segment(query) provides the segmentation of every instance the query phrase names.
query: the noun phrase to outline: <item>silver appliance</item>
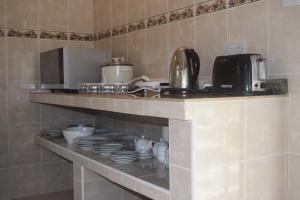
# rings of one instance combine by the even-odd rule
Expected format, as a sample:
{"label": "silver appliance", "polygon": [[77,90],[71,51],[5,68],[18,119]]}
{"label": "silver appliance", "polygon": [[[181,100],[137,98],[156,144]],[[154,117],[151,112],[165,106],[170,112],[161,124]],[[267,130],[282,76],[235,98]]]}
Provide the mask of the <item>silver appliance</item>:
{"label": "silver appliance", "polygon": [[40,53],[40,61],[41,89],[64,90],[77,90],[79,84],[84,83],[96,83],[101,82],[101,70],[100,66],[107,62],[111,60],[111,51],[106,50],[102,49],[92,48],[60,48]]}
{"label": "silver appliance", "polygon": [[198,81],[198,77],[200,69],[200,60],[198,55],[194,49],[182,48],[178,48],[175,52],[172,59],[170,67],[169,77],[170,85],[170,89],[174,91],[178,90],[179,91],[197,90],[199,87]]}

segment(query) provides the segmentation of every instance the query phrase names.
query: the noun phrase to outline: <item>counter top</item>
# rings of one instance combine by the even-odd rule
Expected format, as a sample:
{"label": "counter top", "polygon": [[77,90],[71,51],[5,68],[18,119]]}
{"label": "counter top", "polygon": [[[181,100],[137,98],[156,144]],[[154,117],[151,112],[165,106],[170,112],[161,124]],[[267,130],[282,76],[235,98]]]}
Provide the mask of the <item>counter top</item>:
{"label": "counter top", "polygon": [[136,115],[157,117],[186,120],[190,120],[189,110],[193,108],[196,104],[201,104],[210,102],[250,100],[255,99],[276,98],[276,95],[258,96],[241,96],[237,97],[225,96],[217,96],[219,97],[209,96],[204,94],[199,96],[194,96],[186,98],[179,98],[171,96],[162,96],[152,95],[147,96],[123,95],[111,95],[89,94],[75,94],[57,93],[35,92],[31,92],[29,95],[29,99],[34,102],[41,103],[64,106],[107,111],[130,114]]}
{"label": "counter top", "polygon": [[[67,143],[64,139],[47,139],[40,136],[34,136],[34,142],[55,153],[73,162],[79,164],[88,169],[108,179],[129,189],[144,195],[150,198],[160,200],[164,200],[169,198],[169,173],[167,168],[160,165],[155,159],[149,160],[139,161],[128,164],[119,164],[110,160],[109,158],[105,158],[101,157],[90,151],[84,151],[80,149],[75,145],[71,145]],[[149,191],[153,191],[150,194]]]}

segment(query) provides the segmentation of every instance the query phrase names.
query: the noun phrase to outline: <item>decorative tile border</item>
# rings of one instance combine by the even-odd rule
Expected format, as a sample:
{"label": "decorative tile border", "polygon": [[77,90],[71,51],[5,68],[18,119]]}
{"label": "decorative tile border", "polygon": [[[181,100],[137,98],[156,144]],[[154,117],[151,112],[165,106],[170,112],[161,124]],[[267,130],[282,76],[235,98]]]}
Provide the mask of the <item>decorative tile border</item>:
{"label": "decorative tile border", "polygon": [[168,18],[166,14],[160,14],[162,15],[155,16],[148,19],[147,20],[147,28],[148,28],[161,25],[169,23],[168,22]]}
{"label": "decorative tile border", "polygon": [[111,30],[107,30],[105,31],[100,32],[96,35],[98,35],[97,38],[99,40],[110,38],[111,38],[112,34],[111,36]]}
{"label": "decorative tile border", "polygon": [[201,2],[195,5],[191,5],[180,9],[161,14],[156,16],[152,16],[146,19],[142,19],[138,21],[96,33],[78,33],[70,32],[72,33],[65,32],[45,31],[13,29],[14,28],[9,29],[9,28],[0,29],[0,37],[12,37],[42,39],[66,40],[79,41],[94,41],[101,40],[113,37],[118,36],[137,31],[178,21],[191,18],[195,16],[199,16],[210,13],[219,11],[238,6],[255,2],[259,1],[261,0],[206,0],[208,1]]}
{"label": "decorative tile border", "polygon": [[39,36],[40,36],[41,39],[49,39],[64,40],[68,40],[68,34],[64,32],[57,32],[45,31],[41,31]]}
{"label": "decorative tile border", "polygon": [[194,17],[194,6],[190,6],[179,10],[177,10],[170,12],[169,17],[169,22],[173,22],[181,20],[190,18]]}
{"label": "decorative tile border", "polygon": [[128,33],[136,31],[142,30],[146,28],[146,24],[145,20],[140,20],[140,21],[132,23],[128,25]]}
{"label": "decorative tile border", "polygon": [[34,38],[32,39],[38,38],[38,32],[34,30],[21,30],[13,29],[9,29],[7,33],[7,37],[11,37],[26,38]]}
{"label": "decorative tile border", "polygon": [[218,11],[223,10],[227,8],[227,5],[226,0],[212,0],[210,1],[202,2],[196,5],[196,16],[203,15],[209,13]]}
{"label": "decorative tile border", "polygon": [[0,29],[0,37],[5,37],[5,30]]}
{"label": "decorative tile border", "polygon": [[245,4],[247,4],[259,1],[261,0],[229,0],[228,4],[229,8],[239,6]]}
{"label": "decorative tile border", "polygon": [[112,34],[113,38],[115,36],[124,35],[122,34],[127,34],[127,26],[125,25],[122,26],[113,28],[112,30]]}
{"label": "decorative tile border", "polygon": [[80,41],[95,41],[97,37],[96,38],[96,34],[92,33],[70,33],[69,40]]}

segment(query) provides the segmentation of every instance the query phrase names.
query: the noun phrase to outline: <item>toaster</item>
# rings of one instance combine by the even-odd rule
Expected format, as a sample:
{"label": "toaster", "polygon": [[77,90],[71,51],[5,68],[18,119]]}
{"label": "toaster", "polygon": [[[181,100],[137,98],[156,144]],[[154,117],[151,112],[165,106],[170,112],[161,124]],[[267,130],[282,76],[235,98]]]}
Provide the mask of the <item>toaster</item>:
{"label": "toaster", "polygon": [[213,70],[213,88],[214,92],[218,93],[235,94],[239,94],[250,95],[254,93],[261,93],[267,91],[265,86],[266,82],[266,74],[265,61],[260,54],[237,54],[239,55],[220,56],[215,59]]}

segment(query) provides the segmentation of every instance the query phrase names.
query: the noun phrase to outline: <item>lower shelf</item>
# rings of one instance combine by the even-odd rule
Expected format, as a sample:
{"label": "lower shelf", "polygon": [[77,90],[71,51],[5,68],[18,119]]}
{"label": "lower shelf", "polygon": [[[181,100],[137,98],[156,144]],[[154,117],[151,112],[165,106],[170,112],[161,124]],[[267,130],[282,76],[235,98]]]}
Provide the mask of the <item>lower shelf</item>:
{"label": "lower shelf", "polygon": [[64,191],[52,193],[40,195],[32,197],[30,197],[15,199],[16,200],[73,200],[73,191],[71,190],[67,190],[69,191]]}
{"label": "lower shelf", "polygon": [[34,139],[35,143],[39,144],[45,148],[59,155],[92,171],[108,179],[109,180],[118,184],[133,191],[155,200],[164,200],[169,199],[170,195],[169,186],[169,170],[162,164],[161,164],[154,159],[134,162],[130,164],[119,164],[110,160],[110,159],[101,157],[89,151],[84,151],[80,149],[75,145],[68,145],[64,139],[57,139],[51,140],[44,138],[40,136],[35,136]]}

